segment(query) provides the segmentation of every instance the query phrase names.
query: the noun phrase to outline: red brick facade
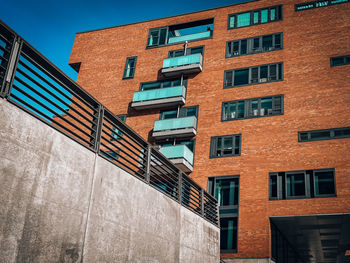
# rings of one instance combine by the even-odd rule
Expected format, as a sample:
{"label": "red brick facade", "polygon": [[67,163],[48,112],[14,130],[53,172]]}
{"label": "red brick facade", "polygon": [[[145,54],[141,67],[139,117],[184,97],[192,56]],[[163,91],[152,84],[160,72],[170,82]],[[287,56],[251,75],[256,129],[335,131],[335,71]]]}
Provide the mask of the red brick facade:
{"label": "red brick facade", "polygon": [[[157,80],[163,61],[167,56],[169,50],[181,49],[183,44],[172,45],[158,48],[146,49],[148,30],[152,28],[214,17],[214,27],[213,38],[189,43],[189,47],[204,45],[203,72],[188,80],[186,106],[199,105],[198,124],[194,162],[194,171],[189,175],[202,186],[206,188],[208,176],[240,175],[238,239],[238,253],[222,255],[226,258],[264,258],[270,256],[270,229],[269,216],[343,213],[350,212],[350,138],[298,143],[298,131],[346,127],[350,127],[350,65],[330,67],[330,57],[350,55],[350,3],[296,12],[293,4],[308,1],[278,0],[262,0],[162,19],[77,34],[69,62],[74,63],[82,62],[77,82],[115,114],[127,114],[127,124],[146,139],[151,140],[151,132],[155,122],[159,117],[159,109],[136,111],[130,108],[134,92],[138,91],[140,83]],[[290,200],[269,201],[269,172],[313,169],[335,168],[336,189],[337,197]],[[233,100],[253,98],[279,94],[284,94],[284,115],[269,117],[221,122],[221,102]],[[267,64],[276,62],[284,62],[284,81],[223,89],[224,70]],[[263,35],[283,31],[283,50],[230,58],[225,58],[225,46],[227,41]],[[283,3],[283,20],[275,22],[230,30],[227,29],[228,14],[241,12]],[[241,156],[209,159],[210,137],[230,134],[242,134]],[[137,56],[137,63],[134,79],[122,80],[126,58]]]}

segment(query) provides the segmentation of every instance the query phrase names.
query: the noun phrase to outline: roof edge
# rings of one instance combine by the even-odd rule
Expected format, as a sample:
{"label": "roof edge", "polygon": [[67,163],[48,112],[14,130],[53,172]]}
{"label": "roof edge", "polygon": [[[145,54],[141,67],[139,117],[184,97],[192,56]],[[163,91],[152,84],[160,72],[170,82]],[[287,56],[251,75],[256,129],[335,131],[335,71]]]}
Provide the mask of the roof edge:
{"label": "roof edge", "polygon": [[98,29],[95,29],[77,32],[76,34],[81,34],[86,33],[103,30],[120,27],[132,25],[142,23],[159,20],[176,17],[179,16],[187,15],[196,13],[208,11],[212,10],[219,9],[227,7],[255,2],[259,1],[261,0],[243,0],[243,2],[233,4],[217,7],[195,11],[192,12],[179,14],[165,17],[163,17],[152,19],[142,21],[134,22],[126,24],[119,25],[106,27]]}

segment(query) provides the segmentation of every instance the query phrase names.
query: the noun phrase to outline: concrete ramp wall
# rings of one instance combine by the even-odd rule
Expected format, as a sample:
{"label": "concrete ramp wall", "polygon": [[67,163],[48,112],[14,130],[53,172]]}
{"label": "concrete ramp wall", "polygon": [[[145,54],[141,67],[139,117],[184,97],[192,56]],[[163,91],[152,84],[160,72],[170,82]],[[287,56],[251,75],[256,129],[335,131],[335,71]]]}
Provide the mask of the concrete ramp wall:
{"label": "concrete ramp wall", "polygon": [[202,263],[219,262],[219,229],[213,225],[155,189],[119,168],[3,99],[0,99],[0,262],[92,262],[155,262],[177,262]]}

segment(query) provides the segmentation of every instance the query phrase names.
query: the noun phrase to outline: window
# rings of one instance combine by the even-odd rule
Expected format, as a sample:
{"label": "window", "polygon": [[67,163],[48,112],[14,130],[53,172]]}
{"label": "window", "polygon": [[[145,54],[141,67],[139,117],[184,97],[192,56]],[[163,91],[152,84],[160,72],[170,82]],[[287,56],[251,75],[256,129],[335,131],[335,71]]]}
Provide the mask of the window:
{"label": "window", "polygon": [[172,110],[162,111],[160,113],[160,120],[176,118],[180,118],[194,116],[198,117],[198,106],[191,106],[189,107],[183,107],[179,109],[179,112],[176,108],[176,110]]}
{"label": "window", "polygon": [[[187,48],[186,53],[186,55],[197,54],[199,53],[203,55],[204,47],[202,46],[198,46],[200,47]],[[169,51],[168,56],[168,58],[183,56],[184,55],[184,51],[183,49],[181,50],[177,50]]]}
{"label": "window", "polygon": [[331,66],[340,66],[348,64],[350,64],[350,55],[345,55],[347,56],[334,57],[330,59]]}
{"label": "window", "polygon": [[298,132],[298,136],[299,142],[316,141],[320,140],[337,139],[346,138],[350,138],[350,127],[343,127],[345,128],[340,128],[328,129],[320,130],[306,131]]}
{"label": "window", "polygon": [[136,65],[136,63],[137,57],[129,57],[126,59],[126,63],[124,71],[123,79],[127,79],[135,77],[134,76]]}
{"label": "window", "polygon": [[171,139],[170,141],[158,142],[156,143],[161,147],[165,147],[177,145],[186,145],[188,149],[194,153],[195,143],[195,139],[193,140],[179,140]]}
{"label": "window", "polygon": [[[140,86],[140,91],[144,91],[157,89],[174,87],[179,86],[181,86],[181,79],[175,79],[171,80],[168,80],[152,82],[141,83]],[[185,78],[182,85],[186,87],[187,85],[187,79]]]}
{"label": "window", "polygon": [[271,82],[275,81],[279,81],[283,79],[283,63],[275,63],[273,64],[263,65],[240,69],[228,70],[224,72],[224,88],[228,88],[245,85],[250,85],[254,84]]}
{"label": "window", "polygon": [[243,119],[268,116],[281,115],[283,114],[283,95],[278,95],[274,96],[264,97],[258,98],[225,102],[222,105],[222,121]]}
{"label": "window", "polygon": [[159,47],[171,44],[185,43],[183,42],[187,41],[193,41],[205,39],[212,37],[214,21],[214,18],[199,20],[180,24],[157,28],[150,29],[147,42],[147,48]]}
{"label": "window", "polygon": [[327,197],[336,196],[334,169],[320,169],[316,170],[310,170],[298,171],[282,172],[270,173],[269,178],[269,192],[270,200],[296,199],[301,198],[308,198]]}
{"label": "window", "polygon": [[350,2],[350,0],[326,0],[322,1],[314,1],[305,3],[295,4],[295,11],[302,11],[310,9],[324,7],[337,4],[346,3]]}
{"label": "window", "polygon": [[235,135],[231,135],[212,137],[211,140],[210,154],[210,158],[224,157],[231,156],[239,156],[241,152],[241,137],[240,133]]}
{"label": "window", "polygon": [[281,6],[276,6],[268,7],[261,9],[253,10],[241,13],[233,14],[229,15],[228,20],[228,29],[232,29],[237,28],[249,26],[266,23],[282,20],[282,6],[280,5]]}
{"label": "window", "polygon": [[226,58],[239,56],[243,55],[259,53],[276,50],[282,49],[282,33],[276,33],[271,35],[259,36],[240,40],[228,41],[226,45]]}
{"label": "window", "polygon": [[218,200],[220,217],[220,245],[221,253],[233,253],[237,252],[237,242],[238,234],[237,230],[238,222],[239,189],[239,176],[222,176],[220,177],[212,177],[208,178],[208,192],[212,194]]}

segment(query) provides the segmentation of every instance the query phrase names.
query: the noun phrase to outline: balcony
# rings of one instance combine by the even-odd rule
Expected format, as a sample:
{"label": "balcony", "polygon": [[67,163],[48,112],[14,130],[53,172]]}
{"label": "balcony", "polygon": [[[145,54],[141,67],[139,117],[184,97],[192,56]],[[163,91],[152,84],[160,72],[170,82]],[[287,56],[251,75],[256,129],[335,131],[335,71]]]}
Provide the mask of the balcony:
{"label": "balcony", "polygon": [[188,173],[193,171],[193,152],[185,145],[175,145],[173,146],[169,146],[160,148],[160,152],[163,154],[174,163],[176,167],[180,169],[184,172]]}
{"label": "balcony", "polygon": [[186,41],[190,41],[203,39],[208,38],[212,36],[212,31],[210,30],[208,31],[191,34],[180,36],[170,37],[168,41],[169,44],[185,42]]}
{"label": "balcony", "polygon": [[185,104],[186,88],[183,86],[177,86],[175,87],[164,88],[135,92],[134,94],[132,103],[131,107],[135,109],[143,109],[156,108],[173,106]]}
{"label": "balcony", "polygon": [[161,70],[161,72],[164,76],[169,77],[178,75],[183,74],[187,74],[198,73],[202,71],[203,56],[199,53],[195,54],[194,54],[176,57],[164,59],[163,63],[163,67]]}
{"label": "balcony", "polygon": [[191,116],[189,117],[177,118],[161,120],[157,120],[155,123],[152,136],[157,139],[169,138],[180,137],[191,137],[196,135],[197,122],[197,118],[195,116]]}

